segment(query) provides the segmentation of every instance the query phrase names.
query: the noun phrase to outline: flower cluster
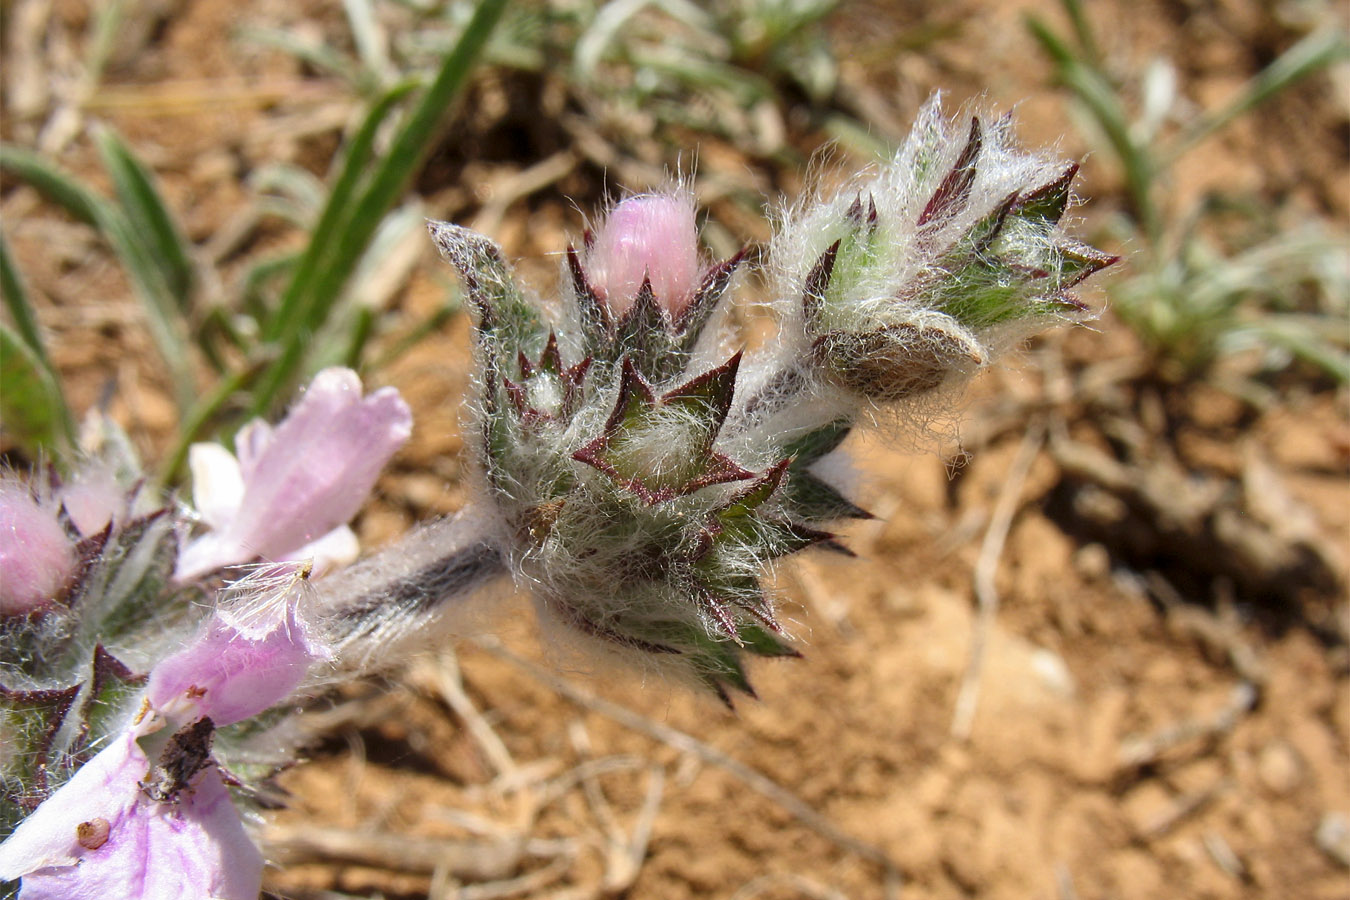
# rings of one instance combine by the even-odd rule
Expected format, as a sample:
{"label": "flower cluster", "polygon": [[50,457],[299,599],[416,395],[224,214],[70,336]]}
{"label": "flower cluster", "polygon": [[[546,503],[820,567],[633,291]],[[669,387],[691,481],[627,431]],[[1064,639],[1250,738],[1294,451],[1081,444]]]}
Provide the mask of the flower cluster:
{"label": "flower cluster", "polygon": [[[152,667],[134,717],[58,790],[23,821],[0,848],[0,879],[23,878],[23,900],[100,900],[110,897],[255,899],[261,887],[262,857],[249,839],[226,785],[228,776],[211,751],[216,732],[264,712],[299,687],[313,663],[328,656],[327,648],[313,637],[299,610],[307,567],[294,571],[264,572],[234,583],[227,599],[188,645]],[[99,678],[135,682],[128,669],[106,652],[96,658],[93,691]]]}
{"label": "flower cluster", "polygon": [[462,274],[477,320],[479,449],[489,501],[500,515],[510,569],[547,619],[627,656],[707,685],[729,702],[728,688],[750,692],[743,655],[795,655],[759,578],[773,560],[812,545],[847,552],[829,530],[833,521],[868,515],[828,482],[817,463],[880,410],[919,415],[1015,339],[1054,322],[1076,320],[1085,310],[1070,288],[1113,259],[1069,239],[1060,229],[1076,168],[1017,149],[1008,119],[972,119],[964,130],[944,118],[936,99],[924,109],[907,143],[890,163],[787,216],[768,253],[782,328],[777,338],[753,354],[737,350],[726,322],[728,287],[743,255],[711,264],[700,257],[692,199],[680,190],[624,198],[567,258],[561,308],[548,308],[523,292],[495,244],[461,227],[433,222],[430,230],[443,255]]}
{"label": "flower cluster", "polygon": [[[409,435],[411,420],[406,404],[388,388],[363,398],[356,374],[335,368],[320,373],[288,417],[275,428],[254,422],[236,440],[240,460],[214,444],[193,447],[196,511],[152,504],[129,458],[100,458],[64,481],[53,474],[40,486],[6,475],[0,482],[0,717],[6,744],[0,755],[0,818],[9,837],[0,846],[0,880],[22,879],[22,898],[255,898],[259,890],[263,859],[251,843],[231,795],[231,760],[253,763],[258,753],[247,744],[332,650],[315,620],[310,574],[355,555],[355,538],[346,525],[370,491],[377,473]],[[223,585],[219,570],[251,563],[250,575]],[[197,535],[194,520],[211,527]]]}

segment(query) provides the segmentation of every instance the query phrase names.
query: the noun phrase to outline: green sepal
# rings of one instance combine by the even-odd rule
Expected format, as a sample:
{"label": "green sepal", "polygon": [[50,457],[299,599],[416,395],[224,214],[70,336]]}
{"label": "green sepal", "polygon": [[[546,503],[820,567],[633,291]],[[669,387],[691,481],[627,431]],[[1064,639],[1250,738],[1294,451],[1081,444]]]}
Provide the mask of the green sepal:
{"label": "green sepal", "polygon": [[[623,358],[618,397],[602,434],[572,454],[572,458],[604,472],[650,506],[712,485],[748,479],[754,475],[712,448],[731,404],[740,353],[726,363],[658,397],[630,355]],[[634,443],[651,440],[651,429],[677,427],[662,415],[664,406],[680,407],[690,415],[696,432],[692,436],[693,453],[663,471],[653,472],[629,451]]]}
{"label": "green sepal", "polygon": [[[1061,265],[1054,274],[1056,290],[1065,291],[1075,286],[1090,276],[1119,261],[1120,257],[1096,249],[1088,245],[1075,242],[1066,242],[1057,247],[1057,256]],[[1066,298],[1062,301],[1074,305]]]}
{"label": "green sepal", "polygon": [[129,710],[129,704],[142,690],[147,680],[146,673],[136,673],[107,651],[102,644],[97,644],[94,650],[90,676],[80,708],[81,725],[76,745],[86,745],[93,753],[104,747],[104,739],[118,729]]}
{"label": "green sepal", "polygon": [[733,402],[736,379],[742,354],[739,350],[726,362],[665,393],[661,399],[662,405],[682,408],[705,424],[707,435],[705,449],[709,448],[724,423]]}
{"label": "green sepal", "polygon": [[782,452],[793,460],[789,469],[795,474],[837,449],[851,432],[852,425],[848,419],[840,419],[807,433],[787,444]]}
{"label": "green sepal", "polygon": [[1071,184],[1079,170],[1079,163],[1071,163],[1059,177],[1040,187],[1021,195],[1012,208],[1012,214],[1019,218],[1040,220],[1047,226],[1053,226],[1059,223],[1067,209],[1071,194]]}
{"label": "green sepal", "polygon": [[80,691],[79,683],[59,690],[17,690],[0,683],[0,721],[4,726],[5,742],[13,752],[7,753],[0,785],[1,806],[0,819],[18,819],[38,805],[54,786],[51,782],[62,778],[60,771],[52,771],[56,760],[53,745]]}
{"label": "green sepal", "polygon": [[742,249],[729,258],[714,265],[708,270],[686,309],[673,323],[677,346],[682,365],[688,358],[721,299],[729,287],[735,272],[746,255],[747,249]]}
{"label": "green sepal", "polygon": [[[120,636],[129,634],[157,619],[161,629],[177,625],[172,610],[193,609],[193,604],[184,602],[181,592],[172,589],[172,575],[177,560],[178,542],[174,520],[166,508],[133,520],[112,534],[102,553],[71,597],[70,605],[77,622],[70,645],[77,648],[94,645],[96,638],[115,642]],[[180,590],[201,590],[189,587]]]}
{"label": "green sepal", "polygon": [[788,510],[795,518],[814,522],[848,518],[867,520],[875,518],[873,514],[855,504],[828,483],[807,471],[794,471],[784,491],[784,503]]}

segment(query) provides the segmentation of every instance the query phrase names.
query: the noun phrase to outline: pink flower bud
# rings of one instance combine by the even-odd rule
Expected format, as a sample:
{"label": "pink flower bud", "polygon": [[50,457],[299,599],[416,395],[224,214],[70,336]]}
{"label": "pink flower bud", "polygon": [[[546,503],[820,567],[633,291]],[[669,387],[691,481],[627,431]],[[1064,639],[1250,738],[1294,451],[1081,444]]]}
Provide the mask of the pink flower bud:
{"label": "pink flower bud", "polygon": [[645,194],[626,198],[612,210],[595,235],[586,255],[584,266],[592,288],[615,315],[622,315],[634,304],[644,279],[649,279],[655,299],[672,317],[677,317],[686,309],[699,285],[703,270],[699,257],[694,202],[687,192]]}
{"label": "pink flower bud", "polygon": [[58,499],[82,537],[89,537],[102,531],[111,522],[115,525],[124,520],[132,498],[118,482],[110,467],[94,465],[76,473],[60,488]]}
{"label": "pink flower bud", "polygon": [[14,479],[0,480],[0,616],[22,616],[41,608],[56,596],[69,582],[76,565],[73,543],[60,524],[54,510],[38,504],[26,485]]}

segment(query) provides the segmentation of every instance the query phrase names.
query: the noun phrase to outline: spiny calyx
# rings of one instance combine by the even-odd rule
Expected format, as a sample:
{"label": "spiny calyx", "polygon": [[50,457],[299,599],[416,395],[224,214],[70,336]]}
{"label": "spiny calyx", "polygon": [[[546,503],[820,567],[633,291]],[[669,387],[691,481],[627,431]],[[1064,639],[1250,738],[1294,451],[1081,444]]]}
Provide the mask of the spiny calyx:
{"label": "spiny calyx", "polygon": [[623,360],[617,402],[601,434],[572,455],[574,459],[600,469],[650,505],[688,494],[707,486],[752,478],[754,474],[712,448],[731,407],[741,354],[737,353],[728,362],[658,396],[628,355]]}

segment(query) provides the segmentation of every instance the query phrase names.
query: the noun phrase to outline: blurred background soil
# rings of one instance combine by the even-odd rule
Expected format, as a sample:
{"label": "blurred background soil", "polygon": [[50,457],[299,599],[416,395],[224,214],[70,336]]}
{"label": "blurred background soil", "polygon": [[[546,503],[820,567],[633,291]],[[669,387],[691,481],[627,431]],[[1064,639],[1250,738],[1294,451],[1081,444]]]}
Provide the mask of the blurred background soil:
{"label": "blurred background soil", "polygon": [[[1345,566],[1350,517],[1350,435],[1343,387],[1294,368],[1266,379],[1267,402],[1241,400],[1212,380],[1167,379],[1093,286],[1083,296],[1101,315],[1092,325],[1044,337],[977,382],[952,433],[897,450],[873,436],[848,444],[863,502],[878,518],[840,529],[857,561],[818,552],[787,560],[775,577],[780,604],[806,658],[762,662],[751,672],[760,697],[726,711],[713,700],[629,671],[594,670],[535,635],[528,599],[503,595],[491,637],[465,637],[380,682],[349,686],[304,714],[314,740],[303,762],[280,776],[290,806],[266,816],[270,891],[281,897],[911,898],[1350,898],[1350,695]],[[831,140],[830,115],[845,113],[876,138],[895,141],[929,92],[1016,112],[1022,140],[1084,160],[1076,230],[1093,237],[1124,202],[1117,174],[1079,133],[1022,16],[1063,22],[1053,2],[845,2],[823,25],[839,76],[822,101],[785,86],[780,106],[742,112],[760,147],[644,115],[606,118],[569,95],[560,58],[529,72],[489,66],[476,77],[454,129],[415,183],[428,213],[491,233],[541,290],[550,289],[562,251],[607,192],[646,187],[671,167],[697,171],[709,245],[721,255],[769,236],[765,218],[738,198],[758,192],[793,199],[805,189],[801,166]],[[141,0],[131,3],[101,80],[81,86],[78,61],[92,9],[80,0],[14,0],[5,7],[5,140],[52,151],[64,167],[106,187],[87,124],[111,122],[153,169],[191,238],[228,281],[251,257],[294,239],[288,229],[264,223],[230,246],[259,166],[284,160],[323,177],[357,102],[341,80],[278,50],[237,39],[243,26],[280,28],[313,42],[346,40],[340,5],[272,0]],[[5,231],[30,284],[74,408],[106,407],[150,460],[163,453],[177,422],[127,279],[91,232],[10,179],[0,192]],[[1223,187],[1299,216],[1344,221],[1350,208],[1345,66],[1258,108],[1179,163],[1168,189],[1178,203]],[[1295,3],[1098,1],[1087,5],[1105,56],[1124,72],[1169,57],[1188,104],[1219,103],[1292,42]],[[391,540],[417,520],[460,509],[474,494],[460,429],[469,333],[462,314],[378,374],[412,403],[417,428],[357,526],[368,547]],[[454,283],[427,247],[412,252],[381,314],[414,322],[441,304]],[[860,165],[857,148],[841,140],[824,165]],[[1130,277],[1130,248],[1123,263],[1094,281]]]}

